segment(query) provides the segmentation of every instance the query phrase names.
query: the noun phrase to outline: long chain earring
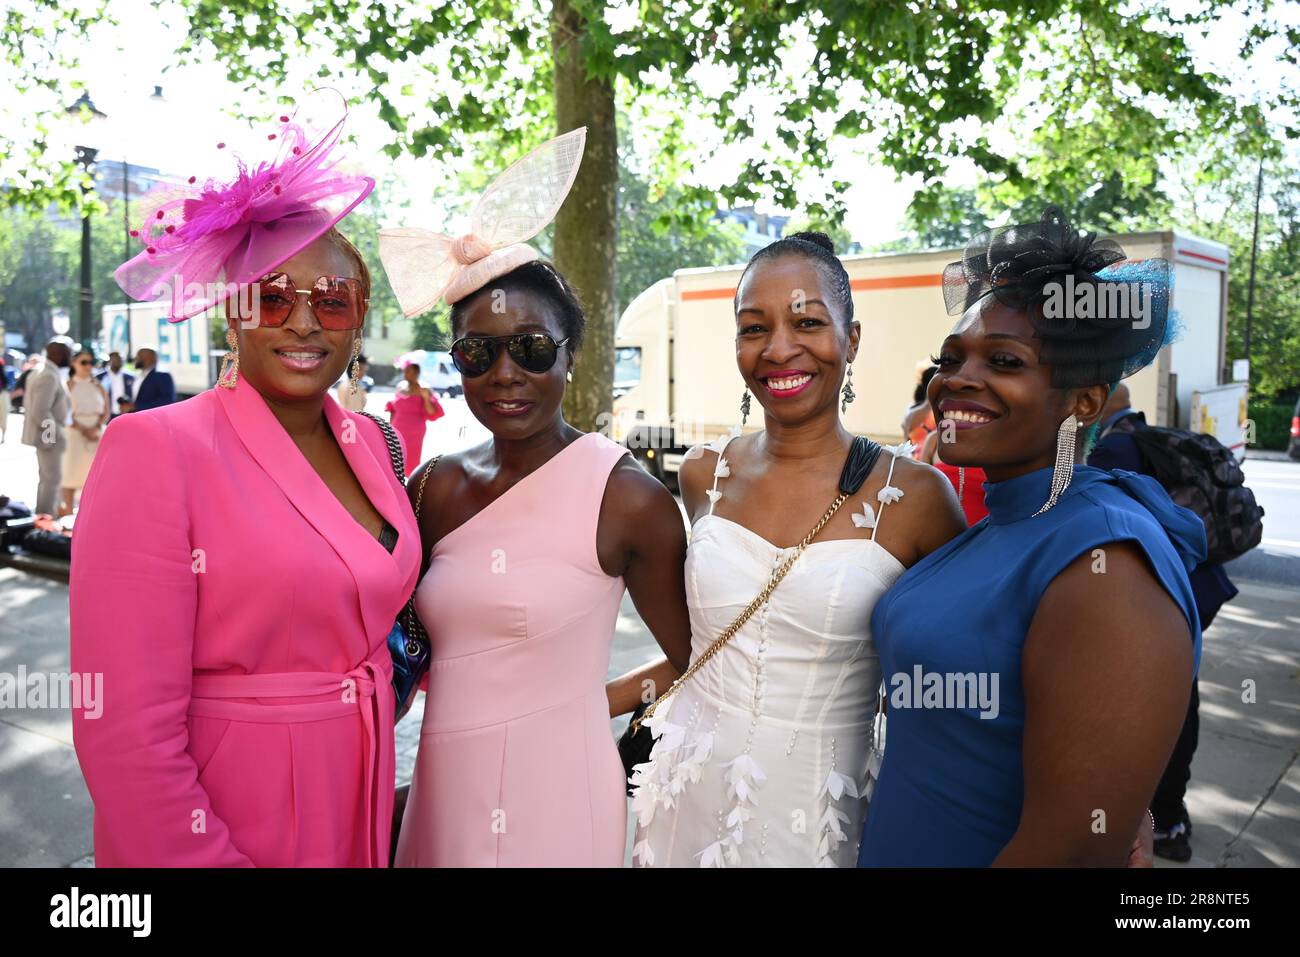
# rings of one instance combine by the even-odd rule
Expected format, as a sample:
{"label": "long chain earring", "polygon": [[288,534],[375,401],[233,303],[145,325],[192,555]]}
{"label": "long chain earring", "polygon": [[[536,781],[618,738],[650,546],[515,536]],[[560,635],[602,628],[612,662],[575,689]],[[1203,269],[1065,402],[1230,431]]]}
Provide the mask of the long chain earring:
{"label": "long chain earring", "polygon": [[742,393],[741,407],[742,423],[743,426],[746,422],[751,410],[751,396],[747,386]]}
{"label": "long chain earring", "polygon": [[1071,482],[1075,460],[1076,441],[1079,422],[1076,415],[1072,414],[1062,422],[1058,430],[1056,456],[1049,499],[1033,516],[1040,515],[1049,510],[1056,504]]}
{"label": "long chain earring", "polygon": [[351,367],[350,378],[350,395],[354,396],[357,392],[361,375],[360,368],[360,364],[358,360],[361,351],[362,343],[361,338],[358,336],[354,341],[354,346],[352,350],[350,366]]}
{"label": "long chain earring", "polygon": [[851,364],[847,367],[847,377],[842,392],[842,401],[841,410],[842,414],[846,412],[848,404],[852,403],[856,397],[853,387],[853,372]]}
{"label": "long chain earring", "polygon": [[239,365],[238,344],[237,337],[233,329],[228,329],[226,339],[229,350],[223,358],[218,378],[218,386],[233,390],[237,385]]}

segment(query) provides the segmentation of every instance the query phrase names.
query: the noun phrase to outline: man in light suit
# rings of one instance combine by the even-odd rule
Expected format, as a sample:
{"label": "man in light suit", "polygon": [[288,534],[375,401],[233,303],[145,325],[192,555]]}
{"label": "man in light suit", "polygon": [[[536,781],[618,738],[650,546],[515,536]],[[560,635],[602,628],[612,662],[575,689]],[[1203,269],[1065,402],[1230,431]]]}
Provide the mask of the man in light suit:
{"label": "man in light suit", "polygon": [[49,341],[45,348],[46,361],[29,375],[25,387],[23,443],[36,447],[39,477],[35,512],[55,515],[56,499],[62,480],[62,461],[66,443],[64,428],[71,411],[70,399],[60,371],[69,367],[74,343],[66,337],[60,336]]}
{"label": "man in light suit", "polygon": [[137,352],[134,362],[140,374],[136,377],[131,405],[124,407],[124,411],[141,411],[170,404],[176,402],[176,393],[173,380],[169,373],[156,369],[158,359],[156,351],[148,346],[143,346]]}

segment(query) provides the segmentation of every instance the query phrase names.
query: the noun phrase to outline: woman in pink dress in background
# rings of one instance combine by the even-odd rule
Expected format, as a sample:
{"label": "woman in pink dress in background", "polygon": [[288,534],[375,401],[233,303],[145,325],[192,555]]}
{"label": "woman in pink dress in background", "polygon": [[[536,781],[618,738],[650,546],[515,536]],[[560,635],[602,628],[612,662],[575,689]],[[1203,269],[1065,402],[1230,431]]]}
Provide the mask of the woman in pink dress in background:
{"label": "woman in pink dress in background", "polygon": [[[419,518],[429,569],[417,589],[416,606],[432,641],[420,747],[397,846],[396,866],[622,866],[626,835],[626,778],[610,729],[610,716],[632,710],[642,692],[636,673],[607,685],[611,644],[625,588],[671,662],[685,667],[690,633],[684,587],[685,529],[673,497],[616,443],[566,424],[560,407],[584,327],[583,311],[565,280],[523,243],[550,220],[554,207],[523,230],[514,217],[504,246],[478,238],[502,233],[475,213],[474,234],[456,240],[413,229],[381,231],[381,254],[394,289],[407,311],[443,296],[452,306],[453,354],[470,412],[494,434],[490,442],[428,462],[411,480],[412,494],[425,485]],[[527,210],[547,207],[536,195],[548,184],[561,186],[554,208],[566,193],[581,154],[581,130],[546,145],[506,173],[536,187]],[[446,286],[438,286],[440,247],[455,246],[460,262]],[[498,180],[491,209],[514,212]]]}
{"label": "woman in pink dress in background", "polygon": [[393,426],[402,438],[404,445],[406,474],[408,478],[422,460],[422,448],[426,432],[426,423],[441,418],[445,414],[432,390],[422,385],[419,380],[420,366],[416,363],[410,362],[405,365],[403,372],[403,381],[397,386],[395,398],[386,404]]}
{"label": "woman in pink dress in background", "polygon": [[[229,282],[258,284],[259,303],[251,322],[229,318],[231,354],[217,387],[184,402],[115,418],[106,430],[87,483],[74,540],[70,589],[71,661],[77,672],[103,673],[103,714],[73,711],[74,742],[95,810],[94,847],[98,866],[387,866],[394,784],[392,665],[385,638],[417,579],[420,549],[413,514],[377,423],[343,410],[327,393],[360,348],[370,280],[362,257],[332,226],[373,189],[373,179],[341,175],[329,148],[339,128],[314,143],[289,121],[277,133],[284,145],[281,161],[222,186],[201,183],[187,199],[145,205],[148,250],[118,270],[118,281],[133,298],[154,298],[171,283],[173,321],[197,315],[221,300],[218,269]],[[193,272],[205,260],[213,269],[207,276]],[[313,204],[333,197],[329,213]]]}

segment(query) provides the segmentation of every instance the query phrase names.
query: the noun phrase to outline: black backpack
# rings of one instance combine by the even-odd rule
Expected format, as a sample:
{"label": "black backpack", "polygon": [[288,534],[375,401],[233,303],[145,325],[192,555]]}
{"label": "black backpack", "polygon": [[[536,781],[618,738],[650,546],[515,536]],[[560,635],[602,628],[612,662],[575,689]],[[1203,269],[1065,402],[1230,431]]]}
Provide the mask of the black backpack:
{"label": "black backpack", "polygon": [[1136,415],[1119,420],[1112,430],[1131,434],[1145,465],[1168,492],[1174,502],[1195,512],[1205,523],[1209,563],[1222,563],[1238,557],[1258,545],[1262,539],[1264,510],[1258,505],[1251,490],[1244,485],[1244,475],[1233,453],[1210,435],[1173,428],[1150,426]]}

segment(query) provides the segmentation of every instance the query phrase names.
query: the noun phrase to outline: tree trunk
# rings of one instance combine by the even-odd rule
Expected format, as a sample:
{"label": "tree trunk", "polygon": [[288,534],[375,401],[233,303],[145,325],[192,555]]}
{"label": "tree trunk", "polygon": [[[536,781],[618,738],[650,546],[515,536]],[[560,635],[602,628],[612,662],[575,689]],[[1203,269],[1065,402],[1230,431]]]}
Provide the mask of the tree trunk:
{"label": "tree trunk", "polygon": [[564,413],[570,424],[584,431],[596,430],[607,422],[612,405],[616,295],[616,210],[618,179],[616,112],[613,82],[601,79],[588,79],[582,46],[586,24],[567,0],[553,0],[551,19],[557,132],[562,133],[583,125],[587,127],[585,154],[571,192],[555,219],[554,254],[556,265],[576,291],[587,313],[584,344],[566,394]]}

